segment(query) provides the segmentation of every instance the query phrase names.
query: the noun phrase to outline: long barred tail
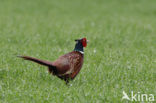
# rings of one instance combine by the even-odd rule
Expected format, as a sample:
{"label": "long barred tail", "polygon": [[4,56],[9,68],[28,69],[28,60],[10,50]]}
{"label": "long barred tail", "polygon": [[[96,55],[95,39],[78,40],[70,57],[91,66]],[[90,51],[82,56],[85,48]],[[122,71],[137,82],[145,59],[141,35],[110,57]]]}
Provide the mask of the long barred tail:
{"label": "long barred tail", "polygon": [[35,62],[42,65],[49,66],[53,67],[52,62],[47,61],[38,59],[33,57],[25,56],[16,56],[22,58],[25,60],[27,60]]}

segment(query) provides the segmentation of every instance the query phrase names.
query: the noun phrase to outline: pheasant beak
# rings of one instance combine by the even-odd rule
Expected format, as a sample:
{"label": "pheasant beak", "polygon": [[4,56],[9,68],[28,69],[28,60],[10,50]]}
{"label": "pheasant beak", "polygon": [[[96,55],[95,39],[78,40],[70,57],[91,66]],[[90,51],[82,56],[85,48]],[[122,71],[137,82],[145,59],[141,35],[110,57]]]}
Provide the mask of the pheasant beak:
{"label": "pheasant beak", "polygon": [[[80,41],[82,39],[75,39],[75,41]],[[87,44],[89,41],[90,40],[87,40]]]}
{"label": "pheasant beak", "polygon": [[75,39],[76,42],[80,40],[79,39]]}

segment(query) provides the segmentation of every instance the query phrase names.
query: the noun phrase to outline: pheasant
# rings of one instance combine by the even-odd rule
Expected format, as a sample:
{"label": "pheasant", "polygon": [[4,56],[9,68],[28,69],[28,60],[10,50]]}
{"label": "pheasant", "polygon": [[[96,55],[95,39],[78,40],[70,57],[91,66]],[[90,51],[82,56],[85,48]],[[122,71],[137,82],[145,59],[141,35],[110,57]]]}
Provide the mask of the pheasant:
{"label": "pheasant", "polygon": [[37,63],[48,67],[48,69],[49,73],[50,73],[65,81],[67,85],[69,81],[69,80],[73,80],[77,75],[82,67],[83,63],[84,55],[84,47],[88,46],[87,45],[88,40],[86,38],[83,38],[79,39],[75,39],[76,43],[75,47],[73,51],[66,54],[62,56],[61,56],[56,60],[52,62],[44,60],[41,60],[33,57],[27,56],[17,56],[24,59],[25,60],[27,60],[32,61]]}

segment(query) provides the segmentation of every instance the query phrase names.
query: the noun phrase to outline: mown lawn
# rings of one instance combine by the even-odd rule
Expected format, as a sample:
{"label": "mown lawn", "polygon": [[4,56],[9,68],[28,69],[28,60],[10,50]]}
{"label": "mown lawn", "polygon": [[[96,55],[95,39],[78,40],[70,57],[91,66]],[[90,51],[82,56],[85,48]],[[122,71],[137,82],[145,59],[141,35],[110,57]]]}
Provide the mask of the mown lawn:
{"label": "mown lawn", "polygon": [[[129,102],[125,100],[121,102],[124,90],[130,96],[131,91],[155,95],[155,102],[156,100],[156,0],[0,0],[0,103],[80,103],[114,103]],[[85,37],[90,40],[87,48],[85,48],[85,58],[83,68],[75,80],[70,82],[70,86],[65,85],[65,82],[54,76],[49,75],[47,68],[28,61],[24,61],[16,57],[16,55],[27,55],[43,59],[52,61],[56,59],[60,56],[73,50],[75,44],[74,39]]]}

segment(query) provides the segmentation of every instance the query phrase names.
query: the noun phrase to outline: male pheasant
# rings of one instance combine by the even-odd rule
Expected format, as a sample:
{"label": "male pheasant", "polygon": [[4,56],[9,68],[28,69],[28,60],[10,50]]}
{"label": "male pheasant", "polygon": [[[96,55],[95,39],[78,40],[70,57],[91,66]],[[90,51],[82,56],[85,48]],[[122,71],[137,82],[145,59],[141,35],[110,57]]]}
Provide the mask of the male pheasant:
{"label": "male pheasant", "polygon": [[32,61],[42,65],[47,66],[50,73],[57,76],[58,77],[63,80],[67,83],[70,81],[68,80],[73,80],[79,72],[82,67],[83,63],[84,55],[84,50],[83,48],[87,46],[87,39],[85,38],[81,38],[83,39],[75,39],[76,43],[75,47],[73,51],[68,53],[64,55],[59,57],[58,59],[53,62],[51,62],[43,60],[38,59],[33,57],[27,56],[17,56],[26,60]]}

